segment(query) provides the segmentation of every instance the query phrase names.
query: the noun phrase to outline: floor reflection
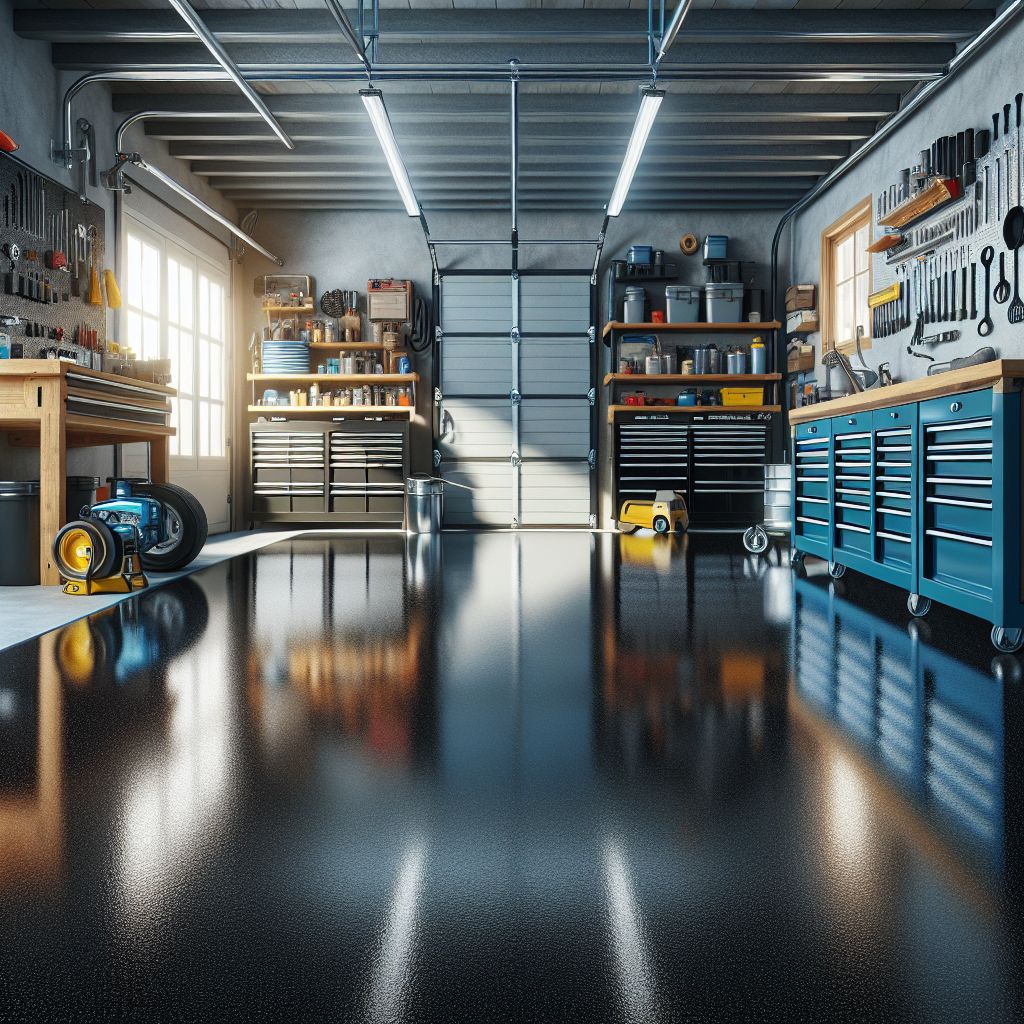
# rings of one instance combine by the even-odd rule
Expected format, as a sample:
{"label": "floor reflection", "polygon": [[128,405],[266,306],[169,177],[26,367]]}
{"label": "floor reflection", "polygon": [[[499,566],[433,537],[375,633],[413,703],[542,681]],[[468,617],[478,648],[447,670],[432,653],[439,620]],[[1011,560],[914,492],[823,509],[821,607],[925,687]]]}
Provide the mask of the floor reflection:
{"label": "floor reflection", "polygon": [[354,1019],[1003,1019],[1019,1008],[1020,666],[1012,657],[992,661],[956,638],[970,623],[937,613],[914,626],[890,591],[795,581],[782,550],[760,560],[744,555],[736,536],[635,537],[530,531],[417,538],[311,534],[212,567],[0,655],[0,1012],[31,1005],[47,1018],[76,1005],[95,1015]]}
{"label": "floor reflection", "polygon": [[875,775],[900,795],[899,806],[905,815],[916,815],[942,831],[946,841],[965,854],[982,858],[989,868],[1002,872],[1007,862],[1006,806],[1019,800],[1016,773],[1008,768],[1006,734],[1018,732],[1020,668],[1015,658],[997,658],[985,665],[962,661],[920,639],[919,623],[901,628],[818,584],[797,580],[794,622],[794,680],[800,703],[830,724],[851,748],[846,756],[837,755],[838,820],[854,823],[863,817],[854,800],[868,801],[867,790],[850,782],[853,760],[862,762],[857,776]]}

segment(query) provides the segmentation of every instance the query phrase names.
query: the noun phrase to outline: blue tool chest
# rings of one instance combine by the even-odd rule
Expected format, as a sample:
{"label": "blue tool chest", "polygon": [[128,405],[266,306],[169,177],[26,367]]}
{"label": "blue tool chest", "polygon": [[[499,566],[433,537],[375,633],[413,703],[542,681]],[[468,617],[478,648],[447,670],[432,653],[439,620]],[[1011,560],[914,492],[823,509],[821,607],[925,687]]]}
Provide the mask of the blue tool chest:
{"label": "blue tool chest", "polygon": [[1019,391],[991,388],[801,423],[794,429],[794,550],[828,559],[834,577],[849,567],[909,590],[912,614],[924,614],[932,598],[994,623],[992,641],[1001,650],[1016,650],[1024,641],[1024,606],[1022,602],[1020,490],[1021,426]]}

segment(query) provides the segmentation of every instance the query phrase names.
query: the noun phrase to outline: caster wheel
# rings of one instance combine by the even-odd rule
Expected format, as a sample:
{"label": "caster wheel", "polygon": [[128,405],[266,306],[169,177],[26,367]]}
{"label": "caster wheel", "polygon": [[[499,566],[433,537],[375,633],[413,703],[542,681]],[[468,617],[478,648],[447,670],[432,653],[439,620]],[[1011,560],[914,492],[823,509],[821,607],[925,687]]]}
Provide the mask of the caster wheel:
{"label": "caster wheel", "polygon": [[829,562],[828,569],[829,575],[834,579],[839,579],[846,573],[846,567],[840,563],[836,562]]}
{"label": "caster wheel", "polygon": [[769,543],[769,539],[767,534],[761,526],[747,528],[743,535],[743,545],[746,551],[752,554],[761,554],[767,550]]}
{"label": "caster wheel", "polygon": [[927,615],[931,607],[931,599],[914,593],[909,593],[907,601],[907,607],[908,611],[912,616],[919,617]]}
{"label": "caster wheel", "polygon": [[802,577],[806,577],[805,557],[805,553],[792,548],[790,556],[790,567],[797,576]]}
{"label": "caster wheel", "polygon": [[1024,643],[1024,629],[1008,628],[993,626],[991,633],[991,642],[996,649],[1003,653],[1013,653],[1019,650]]}

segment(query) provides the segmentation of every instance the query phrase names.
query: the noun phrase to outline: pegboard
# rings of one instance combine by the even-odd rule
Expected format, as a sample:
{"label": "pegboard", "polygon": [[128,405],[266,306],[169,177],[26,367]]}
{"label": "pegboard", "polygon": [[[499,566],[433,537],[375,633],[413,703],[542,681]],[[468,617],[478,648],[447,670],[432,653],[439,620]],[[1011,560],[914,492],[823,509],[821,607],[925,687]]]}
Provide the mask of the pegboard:
{"label": "pegboard", "polygon": [[[896,321],[905,325],[881,335],[909,346],[917,329],[920,312],[925,311],[924,337],[942,336],[959,331],[961,342],[984,346],[992,332],[978,333],[986,309],[986,274],[980,258],[988,245],[995,249],[988,284],[988,312],[995,325],[1006,324],[1009,301],[995,302],[994,294],[1001,280],[1009,283],[1009,296],[1013,286],[1013,255],[1003,240],[1003,222],[1009,209],[1021,205],[1024,170],[1024,134],[1012,112],[1007,132],[1004,114],[1000,113],[998,138],[990,141],[988,153],[976,161],[976,182],[966,186],[961,197],[941,205],[903,231],[904,242],[872,257],[872,287],[875,293],[897,282],[909,290],[909,320]],[[915,349],[942,361],[942,343]],[[930,318],[936,301],[949,307],[949,318]]]}
{"label": "pegboard", "polygon": [[[0,332],[23,345],[25,358],[39,357],[45,349],[57,347],[78,353],[81,327],[95,332],[99,343],[106,343],[106,304],[89,304],[89,265],[94,262],[103,297],[105,211],[102,207],[82,201],[76,191],[39,174],[9,154],[0,154],[0,287]],[[43,286],[48,283],[51,302],[18,295],[20,275],[26,282]],[[69,268],[52,270],[48,264],[53,251],[64,252]],[[21,253],[13,269],[8,254],[16,244]],[[78,239],[78,271],[75,275],[76,235]],[[88,241],[92,239],[92,259],[88,259]],[[17,325],[1,322],[17,316]],[[86,236],[83,246],[78,227]]]}

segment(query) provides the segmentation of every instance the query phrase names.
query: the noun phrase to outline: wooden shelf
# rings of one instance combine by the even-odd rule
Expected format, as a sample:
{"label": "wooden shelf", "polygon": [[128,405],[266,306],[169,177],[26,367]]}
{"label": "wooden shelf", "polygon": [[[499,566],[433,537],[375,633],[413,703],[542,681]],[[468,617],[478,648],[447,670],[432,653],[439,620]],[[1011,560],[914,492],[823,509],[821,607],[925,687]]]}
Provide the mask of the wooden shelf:
{"label": "wooden shelf", "polygon": [[368,342],[311,342],[308,347],[311,349],[328,350],[353,349],[354,350],[384,350],[383,344]]}
{"label": "wooden shelf", "polygon": [[602,337],[608,337],[613,330],[621,331],[625,330],[649,333],[664,332],[668,331],[686,333],[743,333],[756,334],[760,332],[781,329],[781,324],[776,321],[733,323],[708,323],[704,322],[680,324],[668,323],[627,323],[611,321],[604,326]]}
{"label": "wooden shelf", "polygon": [[607,386],[612,383],[675,384],[716,383],[769,383],[781,381],[783,375],[779,373],[758,375],[752,374],[694,374],[690,375],[670,374],[655,375],[610,373],[604,377],[604,385]]}
{"label": "wooden shelf", "polygon": [[305,313],[315,313],[315,306],[311,303],[298,306],[261,306],[261,311],[268,313],[275,312],[290,312],[294,314]]}
{"label": "wooden shelf", "polygon": [[278,406],[250,405],[247,410],[251,414],[258,414],[272,417],[311,416],[324,419],[332,419],[336,417],[359,416],[373,416],[385,414],[411,418],[415,413],[414,406]]}
{"label": "wooden shelf", "polygon": [[421,380],[417,373],[401,374],[326,374],[311,373],[289,374],[256,374],[250,373],[246,375],[247,381],[288,381],[296,383],[311,383],[323,381],[329,381],[341,383],[380,384],[398,384],[417,383]]}
{"label": "wooden shelf", "polygon": [[759,412],[772,413],[781,412],[781,406],[775,405],[739,406],[735,405],[695,406],[676,406],[668,405],[664,406],[608,405],[608,423],[613,422],[615,413],[624,412],[652,412],[661,413],[676,412],[690,415],[706,413],[737,413]]}

